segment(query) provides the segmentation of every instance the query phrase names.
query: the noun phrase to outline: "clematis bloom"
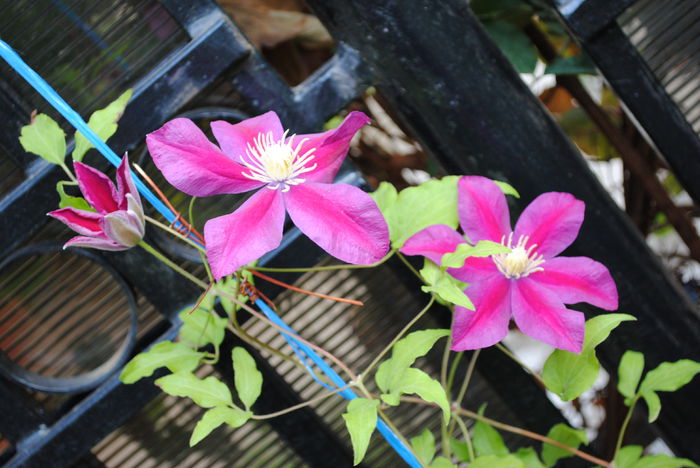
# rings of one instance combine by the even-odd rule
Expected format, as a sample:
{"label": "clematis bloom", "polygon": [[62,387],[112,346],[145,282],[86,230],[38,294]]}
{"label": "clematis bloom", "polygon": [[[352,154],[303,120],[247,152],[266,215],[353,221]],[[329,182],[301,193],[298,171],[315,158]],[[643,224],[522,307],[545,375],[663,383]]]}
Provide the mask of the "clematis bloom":
{"label": "clematis bloom", "polygon": [[74,167],[79,187],[85,199],[95,212],[68,207],[53,211],[47,214],[64,223],[80,235],[70,239],[63,248],[72,246],[114,251],[123,250],[133,247],[142,239],[145,231],[145,220],[141,201],[132,179],[128,166],[128,158],[125,154],[116,172],[117,186],[102,172],[80,162],[75,162]]}
{"label": "clematis bloom", "polygon": [[358,188],[345,184],[331,184],[349,149],[350,141],[360,127],[369,122],[369,118],[361,112],[351,112],[338,128],[317,134],[287,136],[276,113],[271,111],[236,124],[219,121],[212,122],[211,129],[220,146],[215,146],[191,120],[181,118],[173,120],[147,136],[147,145],[155,163],[169,182],[182,192],[199,197],[221,194],[234,194],[259,189],[233,213],[206,221],[204,233],[208,259],[217,280],[279,246],[286,211],[299,229],[332,256],[349,263],[368,264],[376,262],[385,255],[389,247],[388,227],[376,204],[369,195]]}
{"label": "clematis bloom", "polygon": [[[505,195],[492,180],[476,176],[464,176],[458,182],[458,212],[461,228],[471,242],[486,240],[502,243],[512,249],[510,253],[483,258],[468,258],[463,267],[447,269],[452,276],[469,284],[466,292],[475,306],[474,311],[456,306],[453,328],[453,351],[487,347],[501,341],[507,333],[511,315],[522,332],[556,348],[579,353],[582,347],[585,321],[582,313],[566,308],[564,304],[584,302],[609,310],[617,309],[618,299],[616,286],[606,266],[587,257],[566,257],[556,256],[574,241],[583,221],[584,203],[567,193],[551,192],[540,195],[524,211],[512,231]],[[443,254],[456,251],[458,245],[467,242],[461,235],[447,225],[433,225],[409,238],[400,251],[409,255],[422,255],[439,264]]]}

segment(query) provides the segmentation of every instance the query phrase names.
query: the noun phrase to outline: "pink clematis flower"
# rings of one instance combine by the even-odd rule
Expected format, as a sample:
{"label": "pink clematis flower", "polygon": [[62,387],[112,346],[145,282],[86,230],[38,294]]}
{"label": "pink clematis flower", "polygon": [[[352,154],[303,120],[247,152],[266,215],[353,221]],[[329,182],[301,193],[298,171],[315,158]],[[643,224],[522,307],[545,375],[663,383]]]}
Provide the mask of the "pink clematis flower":
{"label": "pink clematis flower", "polygon": [[47,214],[64,223],[82,236],[75,236],[65,244],[64,248],[72,246],[114,251],[123,250],[133,247],[142,239],[145,231],[145,223],[143,210],[139,194],[134,185],[128,166],[128,158],[125,154],[116,172],[117,189],[104,173],[80,162],[75,162],[74,167],[79,187],[85,199],[97,212],[93,212],[68,207],[53,211]]}
{"label": "pink clematis flower", "polygon": [[331,184],[349,148],[350,141],[360,127],[370,121],[362,112],[351,112],[337,129],[317,134],[287,136],[289,131],[284,131],[277,115],[272,111],[233,125],[223,121],[212,122],[211,127],[220,148],[209,141],[201,130],[190,119],[175,119],[147,136],[148,147],[156,165],[171,184],[183,192],[200,197],[226,193],[235,194],[260,188],[233,213],[209,220],[203,227],[208,259],[217,280],[277,247],[281,242],[286,211],[299,229],[332,256],[349,263],[370,264],[382,258],[389,249],[388,227],[376,204],[369,195],[358,188],[344,184]]}
{"label": "pink clematis flower", "polygon": [[[457,306],[453,326],[453,351],[487,347],[501,341],[507,333],[511,315],[522,332],[554,347],[576,353],[581,351],[584,335],[584,318],[583,313],[566,308],[564,304],[587,302],[607,310],[616,310],[618,302],[617,288],[606,267],[588,257],[557,257],[576,237],[583,221],[584,203],[567,193],[551,192],[540,195],[524,211],[512,231],[505,196],[493,181],[479,176],[465,176],[458,181],[458,212],[461,228],[471,242],[486,240],[502,243],[512,249],[511,253],[484,258],[468,258],[463,267],[447,269],[452,276],[470,284],[466,292],[476,307],[473,311]],[[435,225],[422,230],[407,241],[400,251],[409,255],[422,255],[439,264],[443,254],[456,251],[458,245],[467,242],[461,235],[446,225]]]}

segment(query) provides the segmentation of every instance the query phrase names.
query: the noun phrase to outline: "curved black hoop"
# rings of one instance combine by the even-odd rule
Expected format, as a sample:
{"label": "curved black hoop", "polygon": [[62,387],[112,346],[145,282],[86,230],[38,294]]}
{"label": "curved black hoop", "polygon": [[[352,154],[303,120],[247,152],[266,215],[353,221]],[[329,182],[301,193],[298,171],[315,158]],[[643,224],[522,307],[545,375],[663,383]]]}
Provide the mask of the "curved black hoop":
{"label": "curved black hoop", "polygon": [[[48,393],[61,394],[81,393],[97,387],[125,364],[135,344],[138,325],[137,307],[134,295],[130,288],[118,272],[103,259],[89,250],[78,248],[71,248],[68,252],[85,258],[103,268],[118,284],[127,299],[130,311],[130,327],[128,333],[118,350],[106,361],[93,370],[76,376],[66,377],[51,377],[30,371],[16,364],[0,350],[0,374],[28,388]],[[51,241],[29,245],[14,252],[0,262],[0,272],[19,259],[35,255],[60,252],[63,248],[61,243]]]}
{"label": "curved black hoop", "polygon": [[[231,108],[212,106],[191,109],[172,118],[187,118],[192,120],[207,119],[220,119],[230,121],[236,123],[249,118],[247,114],[239,110]],[[202,260],[199,254],[195,249],[176,240],[171,236],[163,232],[156,230],[152,230],[152,235],[156,243],[167,252],[181,259],[200,264]],[[139,165],[143,165],[148,155],[148,150],[145,145],[135,159]]]}

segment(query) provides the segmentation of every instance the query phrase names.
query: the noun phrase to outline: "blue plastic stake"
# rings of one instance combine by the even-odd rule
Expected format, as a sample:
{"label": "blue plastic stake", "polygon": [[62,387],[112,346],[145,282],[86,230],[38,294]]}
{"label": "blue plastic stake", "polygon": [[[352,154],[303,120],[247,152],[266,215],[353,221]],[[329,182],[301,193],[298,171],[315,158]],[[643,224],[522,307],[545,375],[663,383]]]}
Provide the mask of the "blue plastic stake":
{"label": "blue plastic stake", "polygon": [[[0,39],[0,56],[16,71],[60,113],[78,130],[83,134],[104,157],[115,166],[119,166],[121,159],[94,132],[85,122],[56,92],[52,87],[22,60],[8,44]],[[263,301],[259,299],[254,303],[271,321],[288,332],[282,334],[293,349],[302,359],[307,369],[316,380],[327,388],[331,388],[317,377],[306,358],[314,363],[338,388],[345,387],[347,383],[314,351],[310,347],[294,338],[295,332]],[[394,432],[381,420],[381,419],[377,421],[377,429],[394,449],[411,468],[421,468],[421,464]],[[171,223],[176,222],[176,216],[132,173],[135,184],[140,193],[150,202],[153,207]],[[338,393],[349,401],[359,397],[348,388]]]}

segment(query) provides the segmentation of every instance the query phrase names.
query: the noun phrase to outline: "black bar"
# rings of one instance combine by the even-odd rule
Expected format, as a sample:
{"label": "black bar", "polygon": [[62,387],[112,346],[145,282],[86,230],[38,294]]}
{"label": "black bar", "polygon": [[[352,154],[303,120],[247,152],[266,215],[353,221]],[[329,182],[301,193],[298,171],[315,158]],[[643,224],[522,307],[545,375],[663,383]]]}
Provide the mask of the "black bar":
{"label": "black bar", "polygon": [[570,25],[582,39],[589,40],[602,30],[612,23],[616,21],[617,17],[638,0],[585,0],[572,12],[566,15],[567,20]]}

